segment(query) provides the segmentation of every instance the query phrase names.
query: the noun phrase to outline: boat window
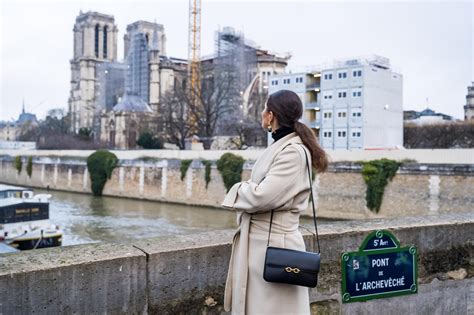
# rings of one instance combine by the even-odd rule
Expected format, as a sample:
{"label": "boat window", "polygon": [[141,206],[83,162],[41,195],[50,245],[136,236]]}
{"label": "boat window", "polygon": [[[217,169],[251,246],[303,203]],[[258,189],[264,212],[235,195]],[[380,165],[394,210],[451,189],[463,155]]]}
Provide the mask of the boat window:
{"label": "boat window", "polygon": [[40,220],[44,220],[49,218],[49,204],[41,203],[24,203],[20,204],[3,207],[0,211],[0,223],[13,223],[27,221]]}

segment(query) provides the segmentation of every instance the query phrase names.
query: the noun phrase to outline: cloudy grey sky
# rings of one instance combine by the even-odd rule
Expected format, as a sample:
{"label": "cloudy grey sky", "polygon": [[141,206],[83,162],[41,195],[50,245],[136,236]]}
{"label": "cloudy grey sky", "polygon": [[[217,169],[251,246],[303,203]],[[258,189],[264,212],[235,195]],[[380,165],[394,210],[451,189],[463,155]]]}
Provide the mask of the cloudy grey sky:
{"label": "cloudy grey sky", "polygon": [[[371,54],[377,54],[390,58],[391,64],[404,75],[404,109],[423,110],[427,105],[427,97],[430,108],[462,119],[467,87],[474,80],[473,43],[474,26],[473,22],[474,6],[472,1],[376,2],[342,1],[216,1],[202,0],[202,55],[212,54],[214,47],[214,31],[223,26],[231,26],[244,31],[247,38],[251,39],[265,49],[278,52],[291,52],[292,57],[288,68],[296,70],[302,67],[329,62],[334,59]],[[119,59],[123,59],[123,37],[126,25],[138,20],[156,21],[164,25],[167,38],[167,52],[169,56],[187,58],[188,0],[125,1],[121,0],[69,1],[37,0],[33,1],[3,0],[0,5],[1,29],[0,36],[0,120],[8,120],[20,114],[23,97],[28,109],[43,119],[48,109],[60,107],[66,108],[69,92],[70,68],[69,61],[73,52],[73,26],[79,11],[96,11],[114,16],[119,29]]]}

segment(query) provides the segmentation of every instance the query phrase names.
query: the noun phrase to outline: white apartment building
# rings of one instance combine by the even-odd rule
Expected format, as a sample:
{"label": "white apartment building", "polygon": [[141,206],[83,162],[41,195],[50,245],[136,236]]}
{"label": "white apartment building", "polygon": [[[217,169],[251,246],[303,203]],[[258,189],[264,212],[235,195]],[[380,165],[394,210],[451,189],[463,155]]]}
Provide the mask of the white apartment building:
{"label": "white apartment building", "polygon": [[[390,66],[389,59],[379,56],[369,56],[334,62],[332,65],[322,66],[320,72],[315,71],[306,73],[280,75],[271,77],[269,89],[270,93],[283,89],[293,90],[302,98],[305,114],[303,121],[317,132],[320,144],[326,149],[371,149],[398,148],[403,146],[403,134],[402,75],[393,71]],[[306,80],[312,77],[318,76],[317,85],[310,81]]]}
{"label": "white apartment building", "polygon": [[[320,101],[321,81],[321,75],[320,71],[313,71],[311,72],[305,72],[290,74],[282,74],[270,76],[268,81],[269,83],[268,89],[270,94],[271,94],[279,90],[290,90],[296,92],[302,101],[304,110],[304,114],[301,121],[310,127],[315,133],[318,138],[321,125]],[[269,145],[273,141],[269,133]]]}

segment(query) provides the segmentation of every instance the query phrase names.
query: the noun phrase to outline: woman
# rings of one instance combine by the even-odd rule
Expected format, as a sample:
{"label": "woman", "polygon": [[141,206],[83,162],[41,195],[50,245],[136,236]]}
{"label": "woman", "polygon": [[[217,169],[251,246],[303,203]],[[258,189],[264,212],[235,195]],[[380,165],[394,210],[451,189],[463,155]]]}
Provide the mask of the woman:
{"label": "woman", "polygon": [[225,310],[232,310],[232,314],[309,314],[309,292],[307,287],[267,282],[263,279],[263,272],[271,209],[275,209],[274,213],[270,241],[271,246],[301,250],[305,250],[303,238],[298,229],[300,213],[307,208],[310,187],[304,150],[308,153],[310,168],[314,167],[319,172],[325,171],[328,163],[325,152],[321,149],[313,132],[305,125],[299,121],[303,112],[302,104],[297,94],[288,90],[281,90],[269,96],[261,116],[262,126],[272,133],[273,142],[263,153],[253,167],[250,180],[235,184],[229,191],[222,205],[236,210],[239,227],[234,237],[225,290],[224,305]]}

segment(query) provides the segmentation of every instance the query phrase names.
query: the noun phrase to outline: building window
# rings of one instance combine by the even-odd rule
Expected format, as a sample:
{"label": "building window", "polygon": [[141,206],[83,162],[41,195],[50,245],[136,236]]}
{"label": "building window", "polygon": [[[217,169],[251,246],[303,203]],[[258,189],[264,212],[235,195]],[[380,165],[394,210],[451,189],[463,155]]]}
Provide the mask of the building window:
{"label": "building window", "polygon": [[361,97],[361,91],[353,91],[352,94],[353,97]]}
{"label": "building window", "polygon": [[325,74],[324,77],[325,80],[332,80],[332,74]]}
{"label": "building window", "polygon": [[342,112],[338,112],[338,118],[345,118],[346,116],[346,112],[344,111],[340,111]]}
{"label": "building window", "polygon": [[108,28],[106,25],[103,30],[103,58],[106,59],[107,57],[107,34]]}
{"label": "building window", "polygon": [[278,80],[272,80],[271,85],[278,85]]}
{"label": "building window", "polygon": [[361,137],[361,132],[352,132],[352,137]]}
{"label": "building window", "polygon": [[361,77],[362,75],[362,70],[354,70],[353,73],[353,77]]}
{"label": "building window", "polygon": [[338,92],[338,98],[346,98],[347,97],[347,93],[345,92]]}
{"label": "building window", "polygon": [[347,72],[342,72],[338,73],[338,78],[341,79],[347,78]]}
{"label": "building window", "polygon": [[95,27],[95,55],[98,59],[99,55],[99,27],[98,23]]}
{"label": "building window", "polygon": [[296,83],[302,83],[303,82],[303,78],[301,77],[297,77],[296,79]]}
{"label": "building window", "polygon": [[361,117],[361,112],[353,112],[352,115],[352,117]]}
{"label": "building window", "polygon": [[326,118],[332,118],[332,112],[324,112],[323,117]]}
{"label": "building window", "polygon": [[323,132],[323,137],[326,138],[331,138],[332,136],[332,132],[330,131],[327,131]]}
{"label": "building window", "polygon": [[342,138],[346,137],[346,131],[338,131],[338,137]]}

